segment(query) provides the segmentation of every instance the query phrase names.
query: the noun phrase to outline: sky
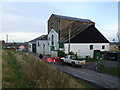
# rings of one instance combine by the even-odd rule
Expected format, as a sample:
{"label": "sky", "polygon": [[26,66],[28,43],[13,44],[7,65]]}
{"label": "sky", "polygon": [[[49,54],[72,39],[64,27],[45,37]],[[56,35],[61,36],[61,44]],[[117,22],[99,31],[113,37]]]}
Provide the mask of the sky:
{"label": "sky", "polygon": [[118,2],[75,2],[71,1],[73,2],[1,2],[0,5],[0,24],[1,34],[0,40],[5,40],[6,42],[6,35],[8,35],[8,41],[11,42],[23,42],[31,40],[44,34],[47,34],[47,22],[51,14],[55,14],[68,16],[86,19],[89,19],[94,22],[97,29],[110,41],[112,41],[114,38],[117,42],[118,23]]}

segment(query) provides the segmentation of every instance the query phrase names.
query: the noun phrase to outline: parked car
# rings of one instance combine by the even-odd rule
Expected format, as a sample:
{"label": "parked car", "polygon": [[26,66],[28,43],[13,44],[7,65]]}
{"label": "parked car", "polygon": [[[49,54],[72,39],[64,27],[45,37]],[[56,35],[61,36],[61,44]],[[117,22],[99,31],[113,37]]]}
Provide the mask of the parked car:
{"label": "parked car", "polygon": [[60,62],[61,57],[51,57],[49,58],[45,58],[45,61],[51,63],[55,63]]}
{"label": "parked car", "polygon": [[62,62],[65,63],[71,64],[72,67],[78,67],[79,66],[80,67],[84,65],[85,65],[86,61],[86,60],[81,59],[77,59],[74,55],[68,55],[62,58],[61,59]]}

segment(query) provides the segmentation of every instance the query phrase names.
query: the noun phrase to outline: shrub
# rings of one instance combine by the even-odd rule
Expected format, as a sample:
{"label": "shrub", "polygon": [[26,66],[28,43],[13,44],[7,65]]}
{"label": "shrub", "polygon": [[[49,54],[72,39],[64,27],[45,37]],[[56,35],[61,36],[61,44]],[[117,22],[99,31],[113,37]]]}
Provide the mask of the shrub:
{"label": "shrub", "polygon": [[70,54],[68,55],[75,55],[73,51],[72,51],[68,53]]}
{"label": "shrub", "polygon": [[58,51],[58,57],[65,57],[66,56],[65,52],[61,51]]}
{"label": "shrub", "polygon": [[78,58],[77,53],[76,54],[72,51],[68,53],[70,54],[68,55],[73,55],[77,58],[76,59]]}

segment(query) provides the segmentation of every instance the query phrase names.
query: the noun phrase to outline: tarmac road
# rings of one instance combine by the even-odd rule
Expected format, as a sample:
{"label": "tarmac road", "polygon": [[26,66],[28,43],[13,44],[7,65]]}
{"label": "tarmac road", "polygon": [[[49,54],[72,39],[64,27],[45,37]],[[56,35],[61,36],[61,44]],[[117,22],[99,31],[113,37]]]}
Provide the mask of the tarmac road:
{"label": "tarmac road", "polygon": [[[80,68],[76,68],[69,66],[71,65],[66,65],[59,63],[55,64],[52,65],[54,66],[58,69],[64,72],[77,78],[80,79],[90,82],[102,88],[112,88],[110,89],[115,88],[117,88],[117,90],[120,90],[120,78],[110,75],[102,73],[96,72],[93,67],[90,66],[92,65],[88,65],[88,66],[84,68],[85,67]],[[94,68],[96,65],[97,64],[94,64]],[[38,58],[38,55],[34,55],[37,56]],[[90,69],[87,69],[88,68]]]}
{"label": "tarmac road", "polygon": [[82,79],[92,83],[102,88],[118,88],[120,85],[120,83],[118,83],[118,77],[117,77],[110,75],[104,74],[94,71],[83,68],[77,68],[66,65],[60,64],[53,64],[53,66],[54,66],[60,70],[71,75],[80,79]]}

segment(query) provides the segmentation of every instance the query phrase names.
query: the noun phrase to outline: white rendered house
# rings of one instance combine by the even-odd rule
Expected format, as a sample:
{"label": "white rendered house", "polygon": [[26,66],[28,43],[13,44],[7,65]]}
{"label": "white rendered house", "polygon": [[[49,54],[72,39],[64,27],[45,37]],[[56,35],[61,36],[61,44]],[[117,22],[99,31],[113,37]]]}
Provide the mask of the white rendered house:
{"label": "white rendered house", "polygon": [[[87,26],[84,30],[80,31],[82,30],[78,31],[78,32],[77,34],[72,36],[70,40],[70,51],[73,51],[75,53],[79,56],[83,58],[85,58],[87,56],[93,58],[95,53],[95,51],[99,50],[100,51],[109,51],[109,41],[96,29],[94,25],[91,25]],[[68,37],[66,40],[62,40],[60,41],[64,42],[64,49],[65,53],[68,53],[68,47],[69,43],[68,42]]]}

